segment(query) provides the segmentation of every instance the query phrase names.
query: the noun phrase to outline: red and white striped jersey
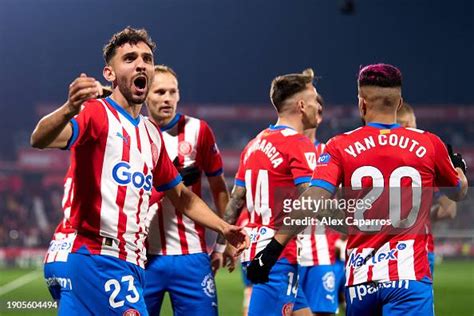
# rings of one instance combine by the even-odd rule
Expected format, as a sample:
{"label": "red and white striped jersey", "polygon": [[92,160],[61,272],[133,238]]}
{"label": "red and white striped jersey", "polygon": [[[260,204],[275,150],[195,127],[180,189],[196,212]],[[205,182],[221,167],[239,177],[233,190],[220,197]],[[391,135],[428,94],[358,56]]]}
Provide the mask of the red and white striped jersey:
{"label": "red and white striped jersey", "polygon": [[[201,197],[201,171],[208,177],[222,175],[223,169],[222,159],[216,144],[215,138],[211,129],[205,121],[178,113],[171,122],[161,128],[164,141],[169,156],[179,170],[194,167],[199,171],[199,178],[190,186],[193,192]],[[148,239],[148,253],[159,255],[178,255],[199,253],[212,251],[218,234],[196,223],[176,209],[167,198],[162,199],[153,199],[148,219],[150,228]]]}
{"label": "red and white striped jersey", "polygon": [[[310,225],[302,232],[297,236],[298,264],[302,266],[327,265],[335,264],[335,243],[336,239],[331,237],[329,230],[324,225],[320,224],[321,225]],[[325,143],[315,142],[316,152],[316,160],[324,153]]]}
{"label": "red and white striped jersey", "polygon": [[[416,129],[403,128],[396,124],[391,125],[374,123],[368,125],[335,137],[328,142],[324,154],[319,158],[311,184],[333,192],[342,183],[346,199],[370,199],[370,206],[364,204],[345,214],[349,230],[346,256],[346,285],[350,286],[373,281],[383,282],[397,280],[420,280],[424,278],[431,279],[426,250],[427,240],[425,226],[428,222],[434,187],[457,187],[460,182],[443,143],[436,135]],[[369,219],[370,225],[358,226],[351,224],[356,220],[361,223]]]}
{"label": "red and white striped jersey", "polygon": [[59,262],[66,262],[69,254],[72,248],[72,244],[76,235],[76,231],[72,226],[69,220],[73,194],[73,183],[72,179],[73,161],[69,167],[64,180],[64,192],[62,202],[63,218],[56,228],[44,259],[44,263]]}
{"label": "red and white striped jersey", "polygon": [[165,191],[175,186],[182,180],[167,154],[160,131],[154,124],[140,115],[135,119],[111,98],[87,101],[81,112],[72,120],[73,134],[68,145],[72,150],[71,154],[75,162],[73,170],[73,195],[70,220],[72,225],[78,232],[74,242],[72,252],[88,253],[112,256],[138,265],[143,267],[146,259],[145,239],[147,234],[145,222],[149,207],[149,201],[153,186],[159,191]]}
{"label": "red and white striped jersey", "polygon": [[[246,204],[250,217],[245,229],[250,238],[251,244],[249,248],[245,250],[241,256],[243,262],[251,261],[257,252],[261,251],[270,241],[276,232],[284,223],[285,212],[283,208],[285,200],[291,201],[299,196],[295,186],[308,182],[316,163],[316,154],[314,145],[308,138],[285,126],[270,126],[269,128],[261,132],[255,139],[251,140],[242,153],[239,167],[235,179],[235,185],[246,187]],[[296,243],[294,238],[285,248],[280,258],[285,258],[292,264],[296,264]]]}

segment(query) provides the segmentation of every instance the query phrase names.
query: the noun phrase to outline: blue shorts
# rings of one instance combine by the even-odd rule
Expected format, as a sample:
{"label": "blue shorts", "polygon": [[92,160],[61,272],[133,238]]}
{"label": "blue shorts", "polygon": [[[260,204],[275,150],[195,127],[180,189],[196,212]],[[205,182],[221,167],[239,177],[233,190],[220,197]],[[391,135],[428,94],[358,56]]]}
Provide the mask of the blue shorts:
{"label": "blue shorts", "polygon": [[345,274],[345,262],[337,259],[334,265],[334,271],[336,278],[336,287],[337,293],[344,293],[345,287],[345,283],[346,279]]}
{"label": "blue shorts", "polygon": [[68,262],[51,262],[44,264],[44,277],[49,291],[51,295],[54,300],[59,302],[58,311],[58,315],[65,315],[68,311],[73,309],[72,287],[72,283],[69,277],[68,270]]}
{"label": "blue shorts", "polygon": [[424,281],[401,280],[399,281],[392,281],[381,283],[377,283],[373,282],[349,287],[346,288],[346,300],[347,304],[346,311],[346,316],[375,315],[406,316],[434,316],[433,293],[432,284]]}
{"label": "blue shorts", "polygon": [[66,315],[148,315],[143,295],[144,271],[145,270],[136,265],[114,257],[102,255],[90,255],[84,247],[79,250],[80,253],[71,253],[68,257],[69,273],[72,284],[72,288],[74,309],[67,311]]}
{"label": "blue shorts", "polygon": [[433,281],[434,279],[434,273],[435,257],[435,253],[433,252],[428,252],[428,258],[431,274]]}
{"label": "blue shorts", "polygon": [[298,283],[297,272],[297,264],[291,264],[285,259],[281,259],[273,266],[269,276],[269,282],[262,284],[257,284],[253,285],[253,288],[248,311],[248,316],[273,316],[290,315],[296,299]]}
{"label": "blue shorts", "polygon": [[293,308],[293,311],[297,311],[306,308],[310,308],[308,301],[303,291],[299,285],[298,283],[298,285],[297,294]]}
{"label": "blue shorts", "polygon": [[211,268],[209,255],[205,253],[199,253],[197,254],[181,255],[149,256],[145,271],[146,281],[146,285],[144,295],[148,311],[150,315],[159,315],[163,299],[164,293],[169,292],[170,297],[173,308],[174,315],[218,315],[217,302],[217,297],[214,279]]}
{"label": "blue shorts", "polygon": [[313,313],[336,313],[338,306],[338,295],[336,285],[336,278],[333,265],[317,265],[313,266],[299,266],[299,288],[304,292],[310,308]]}

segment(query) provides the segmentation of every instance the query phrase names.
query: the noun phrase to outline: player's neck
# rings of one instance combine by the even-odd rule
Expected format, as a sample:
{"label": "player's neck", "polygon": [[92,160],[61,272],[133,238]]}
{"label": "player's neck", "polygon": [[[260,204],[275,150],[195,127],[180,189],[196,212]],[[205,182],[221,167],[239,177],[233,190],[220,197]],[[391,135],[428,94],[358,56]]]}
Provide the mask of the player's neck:
{"label": "player's neck", "polygon": [[158,119],[154,119],[154,121],[159,127],[163,127],[168,125],[176,116],[176,113],[170,117]]}
{"label": "player's neck", "polygon": [[379,114],[366,115],[365,119],[366,123],[373,123],[390,124],[394,124],[397,122],[396,119],[396,115],[392,114],[381,114],[377,113]]}
{"label": "player's neck", "polygon": [[128,102],[124,96],[120,93],[115,90],[109,97],[113,100],[135,119],[139,116],[140,112],[141,112],[142,104],[136,104]]}
{"label": "player's neck", "polygon": [[302,123],[300,119],[293,119],[285,117],[279,117],[276,123],[274,124],[277,126],[282,126],[280,125],[287,126],[294,129],[296,131],[301,134],[303,134],[304,130],[303,124]]}
{"label": "player's neck", "polygon": [[311,129],[307,129],[302,133],[310,139],[313,144],[315,142],[317,138],[316,136],[317,128],[313,128]]}

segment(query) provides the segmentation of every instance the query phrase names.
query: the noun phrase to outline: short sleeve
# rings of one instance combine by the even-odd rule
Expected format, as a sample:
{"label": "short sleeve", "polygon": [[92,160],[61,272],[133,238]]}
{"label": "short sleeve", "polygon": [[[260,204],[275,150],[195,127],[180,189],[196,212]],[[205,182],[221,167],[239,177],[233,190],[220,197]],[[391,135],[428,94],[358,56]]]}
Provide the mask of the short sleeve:
{"label": "short sleeve", "polygon": [[244,162],[245,154],[247,151],[247,149],[251,143],[249,143],[244,149],[241,153],[240,158],[239,165],[235,178],[234,184],[237,186],[245,187],[245,173]]}
{"label": "short sleeve", "polygon": [[201,121],[201,126],[199,136],[199,152],[201,156],[202,167],[205,174],[209,177],[221,175],[223,172],[223,165],[222,158],[216,143],[214,134],[211,129],[205,121]]}
{"label": "short sleeve", "polygon": [[434,150],[435,174],[435,185],[440,188],[445,187],[457,187],[460,183],[457,173],[452,163],[446,148],[445,144],[435,135],[427,132],[427,134],[433,144]]}
{"label": "short sleeve", "polygon": [[74,117],[70,122],[72,126],[72,135],[67,144],[66,149],[70,149],[74,147],[82,145],[89,141],[96,141],[99,137],[101,133],[108,123],[106,113],[103,105],[97,100],[94,100],[85,102],[79,114]]}
{"label": "short sleeve", "polygon": [[179,184],[182,180],[180,175],[168,156],[164,143],[163,138],[160,131],[159,135],[160,135],[161,148],[158,160],[156,165],[153,171],[153,182],[155,189],[159,192],[166,191],[174,187]]}
{"label": "short sleeve", "polygon": [[303,183],[309,183],[311,180],[311,176],[316,165],[316,149],[309,139],[305,137],[296,136],[294,140],[291,140],[286,148],[289,166],[293,179],[295,186]]}
{"label": "short sleeve", "polygon": [[335,193],[336,189],[342,181],[342,174],[343,170],[342,165],[342,158],[338,149],[337,148],[337,138],[333,138],[326,144],[325,151],[318,159],[312,178],[311,182],[311,186],[320,187],[332,193]]}

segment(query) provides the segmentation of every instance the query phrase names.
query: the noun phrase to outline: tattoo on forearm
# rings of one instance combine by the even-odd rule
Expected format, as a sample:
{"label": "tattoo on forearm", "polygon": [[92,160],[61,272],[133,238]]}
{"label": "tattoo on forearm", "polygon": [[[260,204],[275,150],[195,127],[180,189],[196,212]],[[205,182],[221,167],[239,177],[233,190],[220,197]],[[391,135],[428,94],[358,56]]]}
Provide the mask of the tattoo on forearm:
{"label": "tattoo on forearm", "polygon": [[[228,223],[232,225],[236,223],[237,219],[239,216],[245,203],[245,188],[238,187],[234,187],[231,194],[229,201],[226,207],[223,219]],[[219,235],[217,242],[222,244],[226,242],[223,236]]]}

